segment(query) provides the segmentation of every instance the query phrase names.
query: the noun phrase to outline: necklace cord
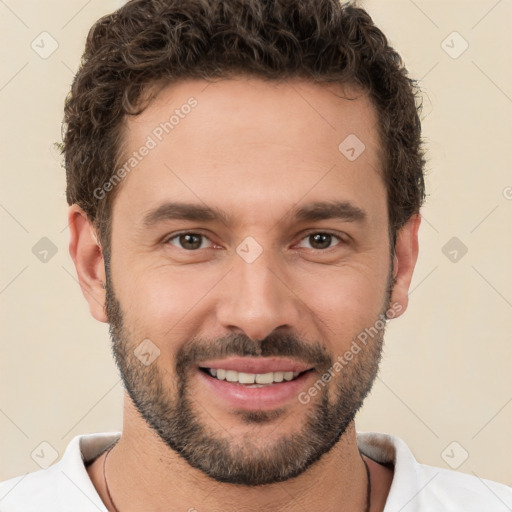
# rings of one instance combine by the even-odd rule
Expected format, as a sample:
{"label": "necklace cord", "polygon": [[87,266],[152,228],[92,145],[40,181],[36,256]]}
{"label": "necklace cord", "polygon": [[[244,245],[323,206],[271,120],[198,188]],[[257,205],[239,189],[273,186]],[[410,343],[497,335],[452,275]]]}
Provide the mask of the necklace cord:
{"label": "necklace cord", "polygon": [[365,512],[370,512],[371,504],[371,489],[372,491],[371,480],[370,471],[367,462],[361,457],[365,466],[366,470],[367,478],[367,489],[366,504],[366,508]]}
{"label": "necklace cord", "polygon": [[107,481],[106,472],[106,461],[110,452],[114,447],[116,443],[114,443],[107,451],[104,460],[103,467],[104,481],[107,494],[111,504],[114,510],[114,512],[119,512],[116,506],[110,493]]}

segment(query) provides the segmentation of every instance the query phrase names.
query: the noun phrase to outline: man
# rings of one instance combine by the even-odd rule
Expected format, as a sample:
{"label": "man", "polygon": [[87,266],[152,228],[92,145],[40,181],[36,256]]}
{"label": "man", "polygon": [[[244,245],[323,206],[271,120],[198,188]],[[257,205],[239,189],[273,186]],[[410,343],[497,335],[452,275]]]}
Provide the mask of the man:
{"label": "man", "polygon": [[133,0],[113,14],[98,21],[89,34],[83,62],[66,103],[64,147],[71,236],[70,250],[82,289],[94,319],[110,324],[114,355],[126,389],[122,432],[76,436],[57,465],[0,484],[1,511],[315,511],[511,511],[512,492],[508,487],[468,475],[418,464],[402,439],[380,433],[356,434],[354,419],[377,376],[386,322],[404,313],[418,250],[419,211],[424,198],[423,155],[415,87],[396,53],[364,10],[335,0],[273,1]]}

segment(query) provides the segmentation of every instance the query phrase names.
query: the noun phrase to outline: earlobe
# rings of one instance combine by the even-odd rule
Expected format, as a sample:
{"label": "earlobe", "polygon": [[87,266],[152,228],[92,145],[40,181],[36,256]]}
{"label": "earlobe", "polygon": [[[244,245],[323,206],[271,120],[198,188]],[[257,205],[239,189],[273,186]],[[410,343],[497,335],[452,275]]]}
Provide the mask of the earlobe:
{"label": "earlobe", "polygon": [[400,313],[395,316],[400,316],[407,309],[409,289],[413,273],[417,260],[419,247],[418,240],[418,232],[421,219],[420,214],[414,214],[398,232],[395,247],[395,254],[393,264],[393,275],[395,282],[391,297],[391,304],[401,304]]}
{"label": "earlobe", "polygon": [[94,227],[84,211],[76,203],[69,208],[68,215],[70,234],[69,252],[76,268],[79,283],[83,294],[89,304],[91,313],[95,319],[104,323],[108,322],[105,307],[105,268],[102,250]]}

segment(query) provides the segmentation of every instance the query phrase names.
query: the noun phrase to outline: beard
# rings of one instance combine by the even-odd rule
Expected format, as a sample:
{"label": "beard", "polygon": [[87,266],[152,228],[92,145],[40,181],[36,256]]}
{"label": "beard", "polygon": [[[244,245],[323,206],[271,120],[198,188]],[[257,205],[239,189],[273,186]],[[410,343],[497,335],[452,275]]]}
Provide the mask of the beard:
{"label": "beard", "polygon": [[[273,356],[290,357],[313,366],[320,382],[323,374],[333,367],[336,360],[319,342],[305,342],[297,337],[276,331],[261,341],[255,341],[240,333],[213,340],[193,339],[183,343],[176,356],[173,375],[155,361],[147,367],[133,354],[140,341],[127,330],[120,303],[114,293],[107,259],[106,262],[106,309],[109,323],[113,354],[127,393],[141,416],[167,446],[178,454],[192,466],[218,482],[255,486],[280,482],[296,477],[305,471],[324,454],[330,451],[350,425],[372,387],[379,369],[385,327],[379,331],[352,360],[319,389],[316,399],[304,406],[305,420],[297,431],[262,441],[256,430],[236,438],[223,428],[214,429],[200,419],[201,404],[196,404],[192,398],[190,379],[197,371],[200,361],[235,356],[269,357]],[[273,433],[279,430],[278,418],[287,415],[284,409],[272,410],[234,411],[245,424],[257,427],[276,422]],[[393,284],[390,271],[387,292],[379,319],[386,318]]]}

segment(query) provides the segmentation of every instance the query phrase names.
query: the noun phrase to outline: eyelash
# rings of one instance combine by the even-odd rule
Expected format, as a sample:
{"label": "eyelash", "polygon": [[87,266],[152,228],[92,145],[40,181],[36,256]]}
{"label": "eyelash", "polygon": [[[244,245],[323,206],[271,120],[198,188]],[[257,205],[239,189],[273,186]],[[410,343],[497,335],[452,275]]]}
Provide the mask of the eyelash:
{"label": "eyelash", "polygon": [[[190,231],[185,231],[173,235],[164,240],[163,244],[170,244],[171,241],[185,235],[193,235],[201,237],[208,240],[213,243],[207,236],[201,233],[194,232]],[[329,231],[310,231],[305,234],[300,240],[301,241],[310,237],[317,234],[328,235],[339,240],[342,244],[347,242],[340,236],[336,234]],[[314,251],[326,252],[336,247],[336,246],[329,247],[325,249],[316,249],[310,248]],[[190,250],[175,246],[176,247],[190,253],[197,252],[202,248],[194,249]]]}

